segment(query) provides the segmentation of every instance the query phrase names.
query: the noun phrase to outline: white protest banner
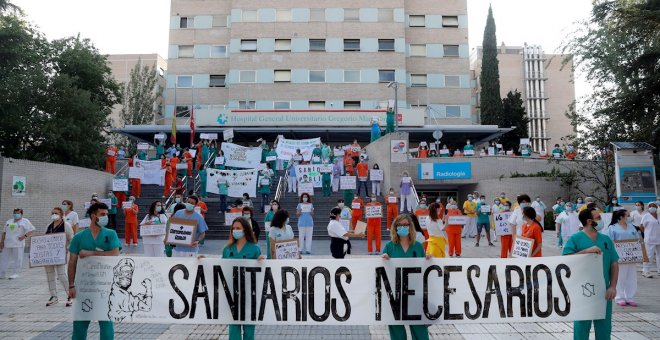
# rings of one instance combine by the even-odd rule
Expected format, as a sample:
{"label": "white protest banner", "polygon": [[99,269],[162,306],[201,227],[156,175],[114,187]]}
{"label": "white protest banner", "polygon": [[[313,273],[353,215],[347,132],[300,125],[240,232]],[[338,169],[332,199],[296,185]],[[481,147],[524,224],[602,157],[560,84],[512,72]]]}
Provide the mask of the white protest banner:
{"label": "white protest banner", "polygon": [[642,246],[642,242],[635,240],[630,240],[628,241],[614,241],[615,248],[619,257],[619,263],[640,263],[644,262],[644,250]]}
{"label": "white protest banner", "polygon": [[136,160],[135,163],[135,167],[143,168],[143,176],[141,179],[141,184],[148,185],[153,184],[163,186],[164,184],[165,171],[162,166],[161,160],[150,161]]}
{"label": "white protest banner", "polygon": [[31,241],[29,257],[29,266],[32,267],[52,265],[62,265],[67,263],[66,240],[66,233],[54,233],[41,236],[32,236]]}
{"label": "white protest banner", "polygon": [[373,181],[383,181],[383,170],[377,170],[371,169],[370,172],[370,180]]}
{"label": "white protest banner", "polygon": [[137,179],[142,180],[142,179],[144,176],[144,169],[140,167],[129,167],[129,179]]}
{"label": "white protest banner", "polygon": [[167,230],[165,241],[166,244],[177,245],[190,246],[195,240],[195,236],[197,228],[197,224],[196,220],[176,218],[171,218],[169,221],[169,226]]}
{"label": "white protest banner", "polygon": [[148,150],[150,146],[149,145],[148,143],[138,143],[137,146],[137,150]]}
{"label": "white protest banner", "polygon": [[511,252],[511,256],[517,258],[526,258],[531,257],[534,244],[534,240],[533,239],[520,236],[515,236],[514,243]]}
{"label": "white protest banner", "polygon": [[128,179],[122,178],[118,178],[120,179],[115,178],[112,182],[112,191],[116,191],[115,192],[119,191],[121,192],[128,191]]}
{"label": "white protest banner", "polygon": [[147,236],[156,236],[165,235],[166,233],[166,224],[153,224],[149,225],[141,225],[140,228],[140,234],[142,237]]}
{"label": "white protest banner", "polygon": [[232,129],[227,129],[223,131],[223,137],[224,141],[226,141],[230,140],[234,138],[234,130]]}
{"label": "white protest banner", "polygon": [[468,218],[468,216],[448,216],[448,224],[451,225],[463,225],[467,224]]}
{"label": "white protest banner", "polygon": [[[324,259],[277,260],[117,257],[95,256],[79,259],[76,286],[94,289],[78,289],[73,309],[73,320],[110,320],[120,323],[205,324],[314,325],[377,325],[542,322],[569,322],[575,320],[596,320],[605,318],[605,285],[602,267],[593,265],[602,261],[601,255],[586,254],[556,257],[506,259],[492,258],[453,258],[435,259],[413,258],[385,260],[377,257],[336,261]],[[130,277],[132,284],[121,288],[116,281]],[[288,257],[295,257],[295,245],[290,243]],[[121,304],[130,296],[132,304]]]}
{"label": "white protest banner", "polygon": [[298,140],[279,138],[276,148],[277,158],[285,160],[290,160],[295,153],[298,148],[303,156],[304,160],[308,161],[311,160],[313,150],[317,145],[321,144],[321,139],[317,137],[317,138]]}
{"label": "white protest banner", "polygon": [[280,260],[296,260],[300,259],[298,239],[292,239],[294,240],[279,241],[275,242],[275,259]]}
{"label": "white protest banner", "polygon": [[331,173],[333,168],[333,165],[331,164],[322,164],[324,165],[319,165],[318,170],[319,168],[318,172],[323,173]]}
{"label": "white protest banner", "polygon": [[382,206],[380,205],[365,205],[365,212],[366,218],[381,218],[382,216]]}
{"label": "white protest banner", "polygon": [[305,182],[307,183],[299,183],[297,187],[298,193],[299,196],[305,193],[309,194],[310,196],[314,196],[314,187],[313,183],[309,182]]}
{"label": "white protest banner", "polygon": [[248,193],[250,197],[255,197],[258,177],[258,169],[236,170],[207,169],[207,192],[219,194],[218,183],[217,179],[221,176],[225,178],[227,182],[227,191],[229,197],[242,197],[244,193]]}
{"label": "white protest banner", "polygon": [[226,212],[225,215],[225,224],[227,227],[231,227],[231,225],[236,218],[242,217],[242,212],[230,213],[232,212]]}
{"label": "white protest banner", "polygon": [[258,147],[245,147],[232,143],[226,142],[222,144],[221,149],[225,158],[225,165],[227,166],[239,168],[252,169],[258,168],[261,161],[261,155],[262,149]]}
{"label": "white protest banner", "polygon": [[313,187],[318,188],[322,188],[322,179],[321,170],[324,165],[320,164],[311,164],[307,165],[296,165],[296,178],[299,185],[304,183],[309,182],[313,183]]}
{"label": "white protest banner", "polygon": [[341,176],[340,179],[340,190],[355,190],[356,188],[356,177],[354,176]]}
{"label": "white protest banner", "polygon": [[496,234],[497,236],[508,235],[512,235],[512,231],[508,222],[509,218],[510,218],[511,214],[510,212],[507,212],[503,213],[493,214],[493,218],[495,225]]}

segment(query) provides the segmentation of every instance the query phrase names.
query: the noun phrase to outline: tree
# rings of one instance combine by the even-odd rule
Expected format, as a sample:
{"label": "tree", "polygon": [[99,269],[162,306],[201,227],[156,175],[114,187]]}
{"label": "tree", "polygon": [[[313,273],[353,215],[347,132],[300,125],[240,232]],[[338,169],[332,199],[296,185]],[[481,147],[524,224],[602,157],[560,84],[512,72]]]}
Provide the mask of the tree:
{"label": "tree", "polygon": [[132,125],[140,125],[152,123],[157,110],[157,99],[160,95],[161,89],[157,87],[158,77],[155,65],[150,66],[142,64],[141,58],[137,65],[130,71],[130,81],[125,85],[123,106],[120,114],[124,123]]}
{"label": "tree", "polygon": [[499,140],[505,149],[516,148],[520,145],[520,138],[528,138],[528,117],[527,119],[521,93],[516,90],[515,92],[509,91],[506,98],[502,99],[502,113],[499,126],[514,127],[516,128],[502,136]]}
{"label": "tree", "polygon": [[22,9],[18,6],[13,4],[8,0],[0,0],[0,14],[6,14],[4,13],[11,14],[23,14],[23,13]]}
{"label": "tree", "polygon": [[499,64],[497,57],[497,51],[496,28],[491,6],[489,9],[487,21],[485,28],[482,46],[483,52],[480,81],[481,90],[480,95],[480,101],[481,123],[491,125],[508,126],[501,122],[502,114],[502,104],[500,95]]}

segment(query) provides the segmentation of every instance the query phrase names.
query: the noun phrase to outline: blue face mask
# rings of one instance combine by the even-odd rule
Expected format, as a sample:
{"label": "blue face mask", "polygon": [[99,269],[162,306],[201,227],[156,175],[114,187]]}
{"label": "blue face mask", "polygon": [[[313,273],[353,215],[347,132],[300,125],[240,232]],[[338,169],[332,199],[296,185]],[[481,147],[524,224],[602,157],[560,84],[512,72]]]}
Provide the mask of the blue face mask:
{"label": "blue face mask", "polygon": [[13,214],[15,220],[18,220],[22,218],[22,214],[18,213],[14,213],[16,214]]}
{"label": "blue face mask", "polygon": [[245,235],[243,230],[232,230],[232,236],[235,240],[239,240],[243,238],[244,236]]}
{"label": "blue face mask", "polygon": [[520,203],[520,207],[523,208],[527,207],[530,205],[527,203]]}
{"label": "blue face mask", "polygon": [[627,223],[631,223],[633,222],[633,218],[630,216],[629,215],[626,219]]}
{"label": "blue face mask", "polygon": [[597,231],[601,231],[604,227],[604,223],[601,219],[600,221],[598,221],[596,226],[594,226],[594,229]]}
{"label": "blue face mask", "polygon": [[403,237],[408,237],[409,233],[409,227],[407,226],[397,226],[397,227],[396,231],[398,236]]}
{"label": "blue face mask", "polygon": [[106,227],[108,223],[108,216],[100,216],[97,222],[97,225],[101,227]]}
{"label": "blue face mask", "polygon": [[195,207],[193,204],[189,203],[185,203],[185,209],[188,211],[193,211]]}

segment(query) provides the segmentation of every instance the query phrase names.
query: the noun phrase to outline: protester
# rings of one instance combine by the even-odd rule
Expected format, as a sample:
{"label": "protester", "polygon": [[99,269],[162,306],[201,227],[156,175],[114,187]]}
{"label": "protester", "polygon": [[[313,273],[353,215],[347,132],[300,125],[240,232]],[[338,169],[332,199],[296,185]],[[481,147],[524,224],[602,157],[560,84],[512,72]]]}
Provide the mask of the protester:
{"label": "protester", "polygon": [[189,149],[190,148],[185,148],[182,156],[187,165],[187,169],[185,170],[181,170],[180,169],[179,174],[183,174],[189,176],[187,177],[192,177],[193,161],[193,157]]}
{"label": "protester", "polygon": [[[413,210],[413,193],[411,188],[412,186],[412,180],[409,176],[408,172],[404,171],[402,174],[402,178],[400,184],[400,212],[407,212],[411,213]],[[404,202],[405,204],[405,210],[404,207]]]}
{"label": "protester", "polygon": [[202,165],[198,171],[199,181],[200,185],[199,194],[201,198],[207,198],[207,177],[208,179],[207,169],[205,165]]}
{"label": "protester", "polygon": [[620,210],[624,208],[619,204],[618,199],[617,197],[613,196],[612,198],[611,196],[610,204],[606,205],[605,212],[607,213],[611,213],[617,210]]}
{"label": "protester", "polygon": [[351,221],[352,217],[352,209],[348,207],[345,205],[345,201],[343,199],[339,199],[337,202],[337,206],[336,207],[341,209],[342,211],[340,222],[344,227],[346,231],[353,230]]}
{"label": "protester", "polygon": [[257,220],[254,217],[254,213],[252,208],[246,207],[244,206],[242,209],[242,217],[248,221],[255,235],[255,238],[258,242],[259,238],[260,232],[260,227]]}
{"label": "protester", "polygon": [[443,146],[439,153],[441,158],[446,158],[450,157],[450,151],[447,146],[448,145],[443,145]]}
{"label": "protester", "polygon": [[335,158],[333,162],[332,173],[332,192],[338,192],[340,185],[340,178],[342,173],[342,169],[338,158]]}
{"label": "protester", "polygon": [[530,257],[542,257],[542,243],[543,227],[539,222],[534,208],[527,206],[522,209],[523,218],[524,222],[522,226],[522,236],[534,240],[532,248],[530,251]]}
{"label": "protester", "polygon": [[[515,208],[508,221],[513,235],[522,236],[522,227],[524,220],[522,210],[526,207],[530,207],[531,201],[530,197],[526,193],[521,195],[517,196],[518,207]],[[508,244],[509,248],[507,256],[511,251],[512,242]],[[539,216],[534,217],[538,220],[540,220]]]}
{"label": "protester", "polygon": [[491,236],[490,219],[491,211],[490,207],[486,202],[485,196],[481,194],[476,210],[477,214],[477,218],[476,222],[477,226],[476,242],[475,247],[478,247],[480,240],[482,231],[485,231],[487,240],[489,246],[495,246],[491,241]]}
{"label": "protester", "polygon": [[253,203],[248,193],[243,193],[242,198],[242,206],[246,206],[252,208],[254,207]]}
{"label": "protester", "polygon": [[[428,233],[426,230],[426,223],[429,215],[429,211],[427,203],[427,199],[424,195],[423,197],[419,202],[419,203],[414,212],[414,216],[416,216],[418,220],[423,221],[423,225],[421,232],[424,242],[428,237]],[[427,245],[423,242],[420,242],[424,245],[425,250]]]}
{"label": "protester", "polygon": [[19,274],[22,269],[23,257],[25,245],[25,240],[32,235],[35,228],[29,220],[23,217],[23,209],[17,208],[13,210],[13,219],[9,219],[5,224],[2,235],[0,239],[0,251],[2,251],[2,257],[0,263],[0,278],[4,278],[10,265],[13,261],[13,274],[8,277],[10,279],[15,279],[19,277]]}
{"label": "protester", "polygon": [[270,187],[272,183],[271,178],[267,173],[263,173],[259,178],[259,187],[258,192],[261,197],[260,207],[260,211],[262,214],[265,210],[266,205],[270,202],[271,192]]}
{"label": "protester", "polygon": [[205,238],[205,232],[209,229],[202,215],[195,211],[195,207],[198,202],[198,198],[195,196],[190,196],[186,201],[184,210],[181,210],[172,215],[173,218],[177,218],[190,220],[194,220],[197,224],[196,232],[191,246],[187,246],[177,245],[173,252],[173,257],[196,257],[199,247],[198,248],[199,242]]}
{"label": "protester", "polygon": [[296,167],[293,161],[291,161],[288,166],[287,172],[288,178],[287,176],[287,181],[288,193],[293,193],[297,192],[297,184],[296,171]]}
{"label": "protester", "polygon": [[451,200],[447,205],[447,211],[444,217],[443,223],[446,227],[445,229],[447,236],[449,248],[449,257],[457,256],[455,257],[461,257],[461,230],[463,226],[458,224],[452,224],[454,225],[448,223],[449,216],[462,216],[461,212],[458,208],[455,201]]}
{"label": "protester", "polygon": [[228,191],[229,187],[227,179],[223,175],[219,175],[216,183],[218,189],[220,205],[220,209],[219,213],[225,214],[224,213],[226,212],[227,208],[227,201]]}
{"label": "protester", "polygon": [[643,271],[642,276],[649,278],[653,277],[651,270],[652,263],[656,260],[657,268],[657,272],[660,276],[660,224],[657,211],[658,207],[657,203],[652,202],[648,204],[648,213],[642,218],[640,227],[643,235],[647,254],[648,256],[648,262],[643,263]]}
{"label": "protester", "polygon": [[463,154],[466,156],[473,156],[474,154],[474,147],[471,143],[469,139],[466,141],[466,145],[463,148]]}
{"label": "protester", "polygon": [[353,160],[353,165],[358,164],[359,160],[360,153],[361,147],[356,138],[353,142],[350,146],[348,150],[350,151],[350,156]]}
{"label": "protester", "polygon": [[116,217],[118,209],[118,200],[117,198],[112,191],[108,191],[108,199],[110,200],[111,204],[109,208],[109,228],[116,231],[117,226]]}
{"label": "protester", "polygon": [[426,238],[423,233],[423,229],[421,227],[419,218],[415,215],[410,215],[411,220],[413,221],[413,225],[416,232],[415,235],[415,241],[419,243],[423,246],[425,253],[426,251]]}
{"label": "protester", "polygon": [[[382,204],[379,202],[377,200],[376,194],[372,192],[370,199],[370,202],[365,205],[365,215],[367,207],[380,207],[381,215],[372,217],[367,216],[367,246],[369,255],[379,255],[381,252],[381,245],[382,213]],[[375,240],[375,251],[373,251],[373,244]]]}
{"label": "protester", "polygon": [[[68,291],[68,278],[66,272],[66,264],[60,265],[48,265],[44,266],[47,278],[49,290],[51,296],[45,306],[51,306],[58,303],[57,282],[55,281],[59,280],[63,287],[65,293]],[[66,245],[64,251],[68,252],[68,246],[74,234],[72,229],[69,223],[65,222],[63,210],[59,207],[54,207],[51,212],[51,222],[48,226],[45,234],[65,233]],[[70,307],[72,304],[71,298],[67,298],[66,307]],[[1,272],[0,277],[2,277]]]}
{"label": "protester", "polygon": [[395,193],[393,188],[389,188],[389,190],[388,194],[385,198],[386,203],[387,207],[386,226],[387,230],[389,231],[390,226],[393,219],[397,217],[399,211],[397,209],[397,203],[398,199]]}
{"label": "protester", "polygon": [[367,163],[363,161],[361,161],[357,164],[356,168],[357,172],[357,194],[360,195],[361,189],[364,186],[365,196],[369,196],[369,191],[367,183],[368,179],[369,172],[369,168]]}
{"label": "protester", "polygon": [[532,153],[532,149],[530,145],[529,144],[525,144],[520,146],[520,152],[523,158],[524,157],[531,157]]}
{"label": "protester", "polygon": [[[266,235],[265,240],[266,238],[266,249],[270,249],[270,239],[269,234],[271,227],[271,223],[276,212],[279,211],[280,207],[279,201],[278,201],[274,199],[270,201],[270,209],[264,218],[264,224]],[[267,258],[270,259],[271,257],[270,251],[268,251],[267,254]]]}
{"label": "protester", "polygon": [[537,217],[538,216],[540,217],[539,221],[541,226],[544,226],[545,216],[545,211],[547,207],[546,207],[545,203],[541,200],[540,196],[536,196],[534,201],[531,203],[531,207],[535,209]]}
{"label": "protester", "polygon": [[138,224],[137,215],[139,211],[139,206],[133,202],[135,202],[135,197],[131,196],[128,201],[132,204],[130,208],[122,208],[125,216],[125,240],[127,249],[130,246],[133,241],[133,246],[137,248],[138,244],[137,230]]}
{"label": "protester", "polygon": [[115,174],[116,170],[116,160],[118,151],[116,147],[114,146],[108,146],[106,149],[106,163],[105,171],[112,174]]}
{"label": "protester", "polygon": [[[102,203],[96,203],[88,209],[91,222],[89,227],[76,234],[72,239],[69,246],[70,255],[68,264],[69,298],[76,299],[76,288],[75,284],[78,257],[83,258],[90,256],[118,256],[121,248],[119,239],[115,231],[105,228],[108,223],[108,206]],[[73,326],[72,339],[86,339],[90,321],[73,321]],[[99,321],[100,339],[114,339],[114,327],[112,321]]]}
{"label": "protester", "polygon": [[[619,263],[619,268],[616,292],[615,303],[622,307],[628,305],[633,307],[637,307],[637,303],[633,300],[637,289],[637,264],[633,263]],[[612,241],[632,241],[637,242],[641,240],[641,236],[632,224],[632,218],[626,209],[613,212],[611,223],[609,227],[608,235]]]}
{"label": "protester", "polygon": [[584,200],[583,198],[578,196],[576,200],[576,211],[581,211],[582,207],[585,205]]}
{"label": "protester", "polygon": [[[321,175],[322,189],[322,193],[324,197],[330,197],[332,193],[332,176],[331,172],[322,172]],[[327,166],[327,163],[323,163],[326,164]],[[325,159],[324,162],[326,162]]]}
{"label": "protester", "polygon": [[436,202],[431,204],[429,207],[429,218],[427,226],[429,237],[427,241],[426,254],[436,258],[446,258],[446,248],[448,243],[445,231],[445,225],[442,221],[444,214],[442,205]]}
{"label": "protester", "polygon": [[604,297],[607,301],[605,315],[605,319],[593,320],[574,321],[574,339],[588,339],[592,323],[593,323],[595,331],[595,339],[610,339],[611,335],[612,325],[611,319],[612,313],[612,305],[611,300],[615,298],[619,267],[617,262],[619,258],[612,240],[607,236],[598,231],[603,230],[604,225],[599,212],[596,209],[590,208],[579,213],[579,219],[583,227],[582,231],[575,234],[568,239],[561,255],[586,254],[591,253],[603,255],[600,257],[594,257],[602,260],[604,282],[607,289]]}
{"label": "protester", "polygon": [[552,149],[552,154],[553,158],[558,159],[559,159],[563,158],[563,154],[564,154],[563,150],[560,148],[559,144],[555,144],[554,147],[553,151]]}
{"label": "protester", "polygon": [[167,211],[170,215],[174,214],[176,212],[175,209],[177,204],[183,204],[183,196],[180,194],[176,194],[174,198],[174,202],[170,205]]}
{"label": "protester", "polygon": [[[371,182],[371,187],[372,193],[375,193],[377,197],[381,195],[381,185],[382,181],[380,180],[374,180],[372,177]],[[374,164],[372,168],[374,170],[380,170],[379,166],[378,164]]]}
{"label": "protester", "polygon": [[172,188],[174,180],[174,173],[172,169],[171,162],[171,160],[166,160],[164,168],[165,172],[164,175],[164,187],[163,198],[169,197],[172,191]]}
{"label": "protester", "polygon": [[278,210],[273,216],[271,223],[271,228],[269,233],[270,243],[270,259],[276,259],[275,244],[276,242],[294,240],[294,233],[291,226],[289,224],[289,213],[285,210]]}
{"label": "protester", "polygon": [[[390,233],[391,241],[386,244],[383,253],[383,259],[388,260],[391,258],[416,258],[425,257],[425,253],[423,247],[420,243],[415,241],[415,237],[416,233],[414,227],[414,223],[409,215],[403,214],[396,217],[392,225]],[[429,339],[428,330],[428,326],[424,325],[410,325],[409,327],[412,338],[418,340]],[[401,325],[388,325],[391,340],[407,339],[406,327]],[[431,255],[426,255],[426,259],[430,259]]]}
{"label": "protester", "polygon": [[[144,251],[144,255],[148,257],[164,257],[164,246],[165,234],[161,235],[154,235],[142,236]],[[161,201],[154,201],[150,206],[149,210],[140,224],[141,229],[146,225],[156,225],[167,224],[168,220],[167,215],[165,215],[165,210]]]}
{"label": "protester", "polygon": [[360,199],[359,195],[355,195],[355,197],[351,202],[351,230],[355,229],[357,222],[361,220],[363,214],[364,200]]}
{"label": "protester", "polygon": [[74,233],[74,234],[77,233],[79,226],[79,219],[78,215],[73,209],[73,205],[72,201],[68,200],[63,200],[62,203],[61,207],[64,212],[65,220],[65,222],[69,223],[71,226]]}
{"label": "protester", "polygon": [[349,239],[350,238],[364,237],[364,233],[356,234],[351,231],[347,231],[341,223],[342,209],[335,207],[330,211],[330,221],[327,227],[328,233],[331,239],[330,246],[330,251],[333,258],[342,259],[344,258],[346,254],[350,254],[351,246]]}
{"label": "protester", "polygon": [[300,250],[301,254],[311,254],[312,244],[312,240],[314,223],[313,219],[314,209],[309,193],[304,193],[300,196],[300,200],[296,210],[296,214],[298,217],[298,223],[300,246]]}
{"label": "protester", "polygon": [[466,201],[463,204],[463,212],[467,217],[467,222],[462,232],[462,238],[470,237],[471,238],[475,238],[477,229],[476,227],[477,219],[477,203],[475,202],[475,198],[473,194],[469,194]]}
{"label": "protester", "polygon": [[642,218],[648,213],[644,210],[644,204],[642,201],[639,201],[635,202],[635,208],[631,213],[630,211],[630,215],[632,218],[632,223],[636,230],[640,231],[641,222]]}

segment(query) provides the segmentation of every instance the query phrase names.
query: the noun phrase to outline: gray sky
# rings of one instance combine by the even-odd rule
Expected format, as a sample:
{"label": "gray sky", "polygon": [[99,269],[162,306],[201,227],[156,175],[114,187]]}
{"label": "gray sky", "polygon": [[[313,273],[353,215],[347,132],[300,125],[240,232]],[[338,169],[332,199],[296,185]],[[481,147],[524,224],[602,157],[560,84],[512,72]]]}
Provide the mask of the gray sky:
{"label": "gray sky", "polygon": [[[103,54],[137,53],[157,53],[166,58],[169,28],[169,0],[120,0],[106,1],[84,0],[13,0],[12,2],[25,10],[29,20],[39,26],[49,40],[79,34],[83,37],[91,39]],[[591,0],[468,0],[469,41],[471,49],[481,44],[489,4],[492,4],[497,28],[498,45],[503,42],[511,46],[520,46],[525,43],[541,45],[547,53],[554,52],[571,29],[573,23],[588,17],[591,6]],[[578,73],[575,93],[579,96],[588,93],[588,87]]]}

